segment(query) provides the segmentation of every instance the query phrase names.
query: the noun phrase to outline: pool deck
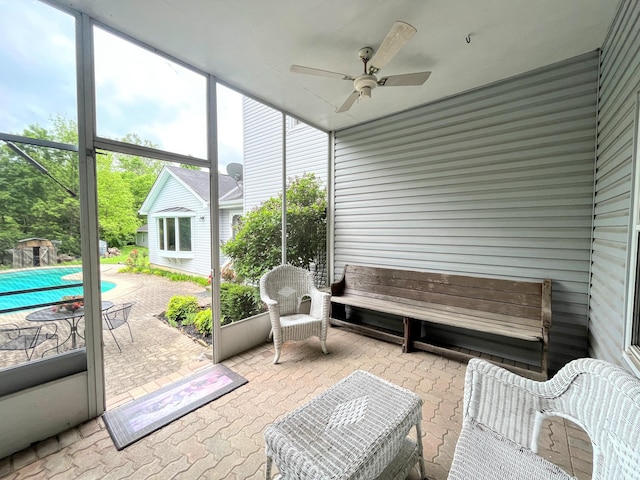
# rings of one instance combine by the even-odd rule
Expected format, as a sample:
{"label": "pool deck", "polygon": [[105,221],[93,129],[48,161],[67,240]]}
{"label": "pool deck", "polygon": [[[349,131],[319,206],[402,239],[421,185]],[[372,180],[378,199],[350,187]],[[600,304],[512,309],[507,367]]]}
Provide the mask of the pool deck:
{"label": "pool deck", "polygon": [[[273,346],[267,342],[222,363],[249,380],[248,384],[204,406],[120,451],[116,450],[101,418],[91,420],[32,446],[0,461],[0,477],[15,480],[30,478],[63,479],[153,479],[264,479],[264,429],[278,418],[308,401],[356,369],[366,370],[417,393],[424,401],[422,427],[428,478],[435,480],[446,480],[461,423],[465,363],[422,352],[402,354],[398,346],[331,327],[327,342],[330,355],[322,355],[317,339],[288,343],[284,346],[280,365],[272,365]],[[137,301],[130,318],[134,341],[130,340],[126,328],[114,331],[122,348],[120,353],[109,334],[104,334],[106,375],[107,409],[113,408],[162,387],[210,364],[210,349],[161,322],[154,316],[165,310],[168,297],[180,293],[193,294],[207,301],[203,288],[192,284],[171,282],[162,278],[116,273],[117,269],[105,267],[103,279],[114,278],[118,286],[103,297],[118,303],[130,300]],[[541,453],[580,479],[590,479],[592,450],[583,431],[561,420],[546,423],[541,436]],[[418,479],[415,469],[408,478]]]}

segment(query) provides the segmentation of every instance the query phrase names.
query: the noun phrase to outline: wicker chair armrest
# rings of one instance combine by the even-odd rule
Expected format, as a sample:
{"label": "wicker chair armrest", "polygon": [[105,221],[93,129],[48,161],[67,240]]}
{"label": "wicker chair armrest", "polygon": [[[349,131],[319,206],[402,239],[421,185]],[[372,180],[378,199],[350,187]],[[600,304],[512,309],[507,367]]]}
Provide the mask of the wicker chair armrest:
{"label": "wicker chair armrest", "polygon": [[323,292],[314,287],[314,288],[310,290],[309,295],[311,299],[311,315],[324,321],[328,321],[330,311],[331,295],[327,292]]}
{"label": "wicker chair armrest", "polygon": [[275,300],[265,296],[262,296],[261,299],[267,306],[268,308],[272,306],[277,306],[278,304],[279,303]]}
{"label": "wicker chair armrest", "polygon": [[539,412],[543,411],[546,403],[545,399],[557,397],[568,386],[562,382],[558,382],[557,377],[544,383],[525,378],[482,359],[473,359],[469,361],[465,380],[464,403],[464,417],[486,426],[495,432],[524,447],[536,450],[538,429],[542,419]]}
{"label": "wicker chair armrest", "polygon": [[569,419],[583,428],[589,437],[593,450],[593,479],[616,479],[620,478],[640,480],[640,451],[637,447],[640,443],[640,380],[620,367],[601,360],[589,358],[583,358],[568,362],[550,381],[538,382],[524,378],[481,359],[474,359],[469,362],[465,382],[463,421],[463,434],[474,424],[484,426],[499,435],[535,452],[542,422],[546,417],[559,416]]}

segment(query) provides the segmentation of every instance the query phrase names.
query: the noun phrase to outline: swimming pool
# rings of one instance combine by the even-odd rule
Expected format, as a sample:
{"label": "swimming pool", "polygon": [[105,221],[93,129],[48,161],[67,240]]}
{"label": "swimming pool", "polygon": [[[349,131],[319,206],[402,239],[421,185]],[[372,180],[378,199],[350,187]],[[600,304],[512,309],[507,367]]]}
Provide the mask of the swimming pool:
{"label": "swimming pool", "polygon": [[[55,268],[37,268],[14,271],[0,272],[0,293],[17,291],[36,288],[42,288],[81,283],[80,277],[73,279],[62,279],[73,274],[78,274],[83,270],[79,267],[57,267]],[[0,310],[32,306],[60,300],[63,295],[83,295],[83,287],[69,287],[53,290],[0,296]],[[115,287],[115,283],[101,281],[101,291],[105,292]]]}

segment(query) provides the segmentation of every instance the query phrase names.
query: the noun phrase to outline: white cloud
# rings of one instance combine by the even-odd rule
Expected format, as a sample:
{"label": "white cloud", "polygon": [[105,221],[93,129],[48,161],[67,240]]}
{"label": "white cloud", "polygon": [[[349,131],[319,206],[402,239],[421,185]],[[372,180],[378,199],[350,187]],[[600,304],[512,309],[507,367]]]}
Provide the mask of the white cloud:
{"label": "white cloud", "polygon": [[[95,28],[96,86],[98,101],[98,127],[101,134],[119,138],[132,131],[169,151],[206,158],[206,81],[205,77],[103,30]],[[221,154],[221,162],[241,161],[243,136],[242,127],[242,108],[241,95],[223,86],[218,86],[218,138]]]}
{"label": "white cloud", "polygon": [[40,2],[19,2],[8,0],[0,0],[0,63],[3,67],[0,76],[0,89],[4,113],[0,119],[0,130],[19,133],[30,124],[38,124],[44,127],[49,127],[51,117],[61,113],[72,119],[76,119],[75,58],[75,18]]}
{"label": "white cloud", "polygon": [[[94,28],[95,44],[96,84],[99,134],[111,138],[121,138],[128,133],[134,133],[166,150],[206,158],[206,78],[199,74],[99,28]],[[48,127],[50,117],[59,113],[75,119],[75,49],[74,18],[43,3],[8,0],[0,0],[0,62],[14,67],[0,75],[0,95],[5,101],[0,118],[0,130],[18,132],[32,122]],[[226,87],[218,86],[218,139],[221,170],[228,162],[241,162],[243,146],[242,96]]]}

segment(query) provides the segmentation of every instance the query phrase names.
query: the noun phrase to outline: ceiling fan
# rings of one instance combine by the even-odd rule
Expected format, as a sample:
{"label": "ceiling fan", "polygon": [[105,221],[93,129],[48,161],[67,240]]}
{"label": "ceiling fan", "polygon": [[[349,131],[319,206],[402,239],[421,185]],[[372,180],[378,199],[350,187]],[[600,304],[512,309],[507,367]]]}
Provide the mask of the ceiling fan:
{"label": "ceiling fan", "polygon": [[354,85],[354,90],[336,111],[338,113],[348,111],[358,98],[363,99],[371,99],[371,90],[378,86],[416,86],[423,85],[430,76],[430,71],[420,72],[389,76],[378,79],[376,75],[401,49],[413,36],[417,31],[413,26],[401,21],[396,21],[393,25],[376,52],[370,47],[364,47],[359,50],[358,54],[364,65],[364,73],[356,77],[350,75],[297,65],[290,66],[291,72],[300,73],[352,81]]}

